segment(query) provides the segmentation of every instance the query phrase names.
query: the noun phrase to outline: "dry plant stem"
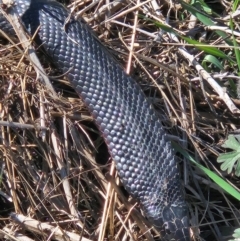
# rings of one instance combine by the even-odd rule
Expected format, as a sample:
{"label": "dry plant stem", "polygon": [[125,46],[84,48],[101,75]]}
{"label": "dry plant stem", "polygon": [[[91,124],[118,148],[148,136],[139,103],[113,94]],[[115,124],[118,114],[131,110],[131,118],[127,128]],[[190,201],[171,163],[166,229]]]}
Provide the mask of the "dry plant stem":
{"label": "dry plant stem", "polygon": [[152,8],[153,12],[157,15],[162,16],[161,9],[161,8],[156,0],[153,0],[151,3]]}
{"label": "dry plant stem", "polygon": [[79,113],[80,114],[70,113],[62,113],[59,109],[59,112],[54,111],[50,111],[50,113],[52,117],[64,117],[62,116],[66,115],[66,117],[75,121],[93,121],[93,117],[83,114]]}
{"label": "dry plant stem", "polygon": [[92,141],[89,135],[85,129],[79,124],[78,125],[79,127],[82,132],[84,133],[85,137],[87,137],[87,139],[93,148],[95,149],[94,143]]}
{"label": "dry plant stem", "polygon": [[[57,195],[56,191],[55,190],[56,188],[48,181],[50,181],[47,175],[46,175],[48,167],[51,169],[53,169],[51,165],[51,160],[50,162],[48,157],[46,153],[45,158],[47,161],[48,159],[49,164],[49,166],[47,166],[45,170],[43,167],[43,175],[42,175],[40,180],[37,183],[39,187],[40,191],[41,189],[43,193],[43,198],[40,200],[37,195],[37,190],[35,191],[36,195],[35,195],[39,200],[41,204],[47,211],[52,220],[54,220],[53,214],[48,209],[44,204],[44,201],[49,199],[53,207],[57,210],[65,210],[67,205],[65,200],[64,197]],[[66,214],[69,216],[69,213]],[[44,152],[45,150],[41,151]]]}
{"label": "dry plant stem", "polygon": [[58,96],[57,95],[51,84],[51,83],[46,74],[40,62],[37,57],[34,49],[27,37],[21,23],[20,23],[17,12],[14,7],[11,7],[11,11],[7,14],[1,9],[0,10],[1,12],[10,23],[13,27],[24,49],[28,52],[28,56],[31,62],[32,62],[37,74],[37,75],[42,77],[47,87],[51,92],[54,97]]}
{"label": "dry plant stem", "polygon": [[[216,78],[222,80],[224,78],[232,78],[239,79],[240,81],[240,77],[232,75],[229,74],[228,76],[228,72],[224,72],[226,73],[215,74],[211,76],[216,79]],[[194,77],[193,79],[192,77],[190,81],[193,81],[191,82],[195,81],[199,81],[200,79],[200,77]]]}
{"label": "dry plant stem", "polygon": [[9,41],[10,44],[11,42],[12,46],[8,47],[7,46],[4,50],[6,49],[13,48],[13,47],[18,49],[19,53],[20,53],[24,54],[22,50],[18,45],[21,45],[21,43],[17,43],[17,44],[12,40],[12,36],[10,37],[4,32],[0,29],[0,35],[2,36]]}
{"label": "dry plant stem", "polygon": [[[161,63],[156,60],[151,58],[138,53],[134,53],[134,55],[138,58],[150,63],[156,66],[157,66],[165,71],[169,72],[169,73],[174,75],[176,77],[180,79],[181,81],[186,82],[186,78],[181,75],[177,74],[175,70],[168,66]],[[152,80],[152,77],[151,78]]]}
{"label": "dry plant stem", "polygon": [[[84,13],[92,8],[100,2],[100,0],[92,0],[91,3],[82,10],[80,11],[76,14],[76,18],[78,18],[82,16],[83,14]],[[76,5],[75,1],[72,5],[73,7],[71,8],[75,7],[73,6]]]}
{"label": "dry plant stem", "polygon": [[[134,23],[132,36],[131,43],[129,50],[128,65],[127,63],[126,73],[129,74],[130,74],[131,67],[132,63],[133,52],[134,50],[134,46],[136,34],[136,30],[138,19],[138,9],[136,9],[135,14]],[[140,0],[137,0],[137,5],[141,4],[140,3]]]}
{"label": "dry plant stem", "polygon": [[[223,192],[223,195],[228,205],[229,209],[231,209],[232,213],[233,213],[234,219],[236,223],[236,226],[240,227],[238,226],[240,225],[239,218],[239,210],[237,209],[238,210],[233,210],[233,208],[231,204],[231,202]],[[227,222],[227,220],[225,220],[226,226],[228,225]],[[223,212],[219,211],[220,215],[221,215],[221,213]],[[226,218],[222,217],[223,220]]]}
{"label": "dry plant stem", "polygon": [[[46,127],[45,118],[45,108],[43,94],[44,93],[40,93],[40,126],[44,128]],[[43,129],[41,133],[41,137],[43,142],[45,142],[46,138],[46,131]]]}
{"label": "dry plant stem", "polygon": [[[130,29],[134,29],[134,27],[128,24],[115,20],[111,20],[111,23],[113,23],[117,24],[121,26],[123,26]],[[142,33],[149,37],[153,38],[154,39],[157,37],[156,34],[153,34],[138,28],[135,29],[140,33]]]}
{"label": "dry plant stem", "polygon": [[92,2],[92,0],[85,0],[84,2],[81,0],[75,0],[70,2],[72,2],[71,5],[70,3],[68,7],[71,8],[75,6],[79,6],[79,7],[87,3]]}
{"label": "dry plant stem", "polygon": [[[107,19],[109,18],[110,14],[109,8],[107,8],[107,11],[105,13],[104,18]],[[109,32],[110,28],[110,23],[105,23],[105,27],[107,31],[108,30]],[[104,1],[107,6],[109,6],[110,1],[108,0],[106,0]]]}
{"label": "dry plant stem", "polygon": [[195,56],[190,55],[187,51],[182,48],[179,48],[179,52],[189,61],[191,65],[193,65],[201,76],[209,83],[219,96],[225,103],[229,109],[232,113],[240,113],[240,111],[234,104],[226,92],[227,91],[224,91],[222,87],[218,85],[218,83],[213,79],[209,73],[204,70],[202,66],[198,63],[194,57]]}
{"label": "dry plant stem", "polygon": [[[105,202],[103,211],[102,218],[100,226],[100,231],[98,239],[98,241],[102,241],[104,240],[104,236],[107,224],[107,220],[108,220],[110,206],[113,198],[113,194],[112,196],[113,191],[111,183],[109,181],[107,188],[107,192],[105,198]],[[110,171],[110,175],[112,176],[114,172],[114,169],[115,165],[113,161],[111,167]]]}
{"label": "dry plant stem", "polygon": [[184,78],[180,75],[177,74],[176,71],[172,70],[172,69],[161,64],[157,61],[150,58],[136,53],[137,54],[134,54],[135,59],[136,59],[141,66],[145,71],[156,87],[158,88],[162,95],[164,99],[165,100],[166,100],[168,104],[171,108],[174,113],[179,121],[182,123],[182,119],[179,116],[175,109],[171,103],[171,102],[167,97],[165,93],[161,87],[160,89],[160,87],[155,80],[142,64],[139,60],[138,57],[139,57],[162,68],[167,71],[174,74],[176,76],[180,78],[178,79],[185,81],[185,78]]}
{"label": "dry plant stem", "polygon": [[43,130],[47,130],[47,128],[45,127],[37,126],[29,124],[25,124],[16,122],[4,121],[0,121],[0,126],[7,126],[12,128],[27,129],[32,129]]}
{"label": "dry plant stem", "polygon": [[[48,213],[49,216],[51,220],[54,220],[54,218],[50,212],[49,213],[48,209],[43,202],[44,200],[41,199],[37,194],[33,188],[28,182],[25,177],[24,172],[22,175],[22,172],[18,172],[19,175],[20,173],[21,178],[25,184],[24,189],[28,192],[28,196],[30,197],[32,196],[31,193],[33,193],[36,198],[39,202],[44,208]],[[40,186],[42,185],[41,189],[46,189],[50,190],[48,192],[49,196],[53,191],[54,189],[52,188],[51,190],[48,186],[50,185],[41,183]],[[27,170],[28,169],[30,174],[33,179],[35,179],[34,182],[37,183],[38,181],[38,177],[36,177],[30,167],[28,166]],[[58,201],[55,201],[61,198],[55,198],[55,197],[51,199],[53,205]],[[38,207],[38,206],[34,200],[34,198],[31,198],[34,203],[34,209],[37,209]],[[62,207],[64,205],[60,205],[63,203],[59,203],[61,204],[58,206]],[[47,196],[46,194],[44,198],[47,198]],[[20,208],[18,212],[22,212],[20,210]],[[17,210],[19,209],[14,209]],[[44,188],[43,186],[44,184]],[[16,167],[15,168],[16,170]]]}
{"label": "dry plant stem", "polygon": [[[27,38],[20,22],[19,21],[15,10],[12,7],[12,13],[8,15],[6,15],[4,11],[1,10],[4,15],[9,21],[12,25],[15,30],[17,35],[23,46],[26,50],[28,50],[29,57],[33,64],[38,75],[39,76],[40,75],[44,80],[48,88],[52,93],[55,98],[57,96],[50,82],[37,57],[33,48]],[[61,161],[62,159],[59,151],[60,149],[58,145],[57,144],[57,139],[54,133],[50,136],[52,136],[52,141],[54,145],[54,149],[56,154],[58,166],[61,171],[61,176],[63,181],[63,185],[70,211],[73,217],[78,217],[78,213],[75,207],[72,196],[70,188],[70,186],[65,169],[65,167]],[[41,122],[42,122],[44,118],[44,114],[42,112],[41,117]],[[83,225],[79,220],[78,225],[83,228]]]}
{"label": "dry plant stem", "polygon": [[[104,199],[105,197],[105,193],[107,189],[107,186],[106,179],[101,170],[99,166],[96,162],[92,155],[90,155],[82,145],[79,136],[79,134],[77,134],[77,130],[76,129],[73,125],[69,125],[69,132],[78,151],[82,155],[86,158],[92,169],[97,178],[99,183],[101,183],[101,185],[104,191],[104,193],[100,190],[98,190],[98,191]],[[81,165],[82,167],[82,163],[80,163],[80,171],[82,170]],[[94,189],[98,189],[97,185]],[[81,127],[81,125],[77,125],[79,126],[80,129]],[[81,159],[80,160],[81,162]]]}
{"label": "dry plant stem", "polygon": [[[184,32],[179,30],[180,29],[174,28],[165,21],[158,16],[162,16],[162,14],[152,14],[151,11],[145,9],[141,7],[141,9],[140,7],[141,11],[143,11],[143,13],[155,20],[167,26],[173,30],[175,32],[179,33],[181,35],[185,35]],[[155,38],[159,36],[155,35]]]}
{"label": "dry plant stem", "polygon": [[228,28],[230,27],[218,26],[207,26],[207,30],[219,30],[228,34],[234,35],[238,37],[240,37],[240,32],[234,31],[230,29]]}
{"label": "dry plant stem", "polygon": [[120,204],[119,203],[119,200],[115,191],[114,190],[113,188],[112,190],[110,199],[111,203],[110,201],[109,214],[109,232],[111,236],[111,240],[110,241],[118,240],[115,237],[115,225],[116,227],[114,220],[115,220],[115,216],[114,211],[116,207],[116,205]]}
{"label": "dry plant stem", "polygon": [[120,234],[121,234],[123,228],[125,229],[127,234],[131,237],[131,235],[132,237],[131,232],[129,232],[125,224],[128,222],[126,221],[130,221],[129,218],[131,214],[131,212],[135,207],[137,205],[133,205],[135,206],[132,206],[131,211],[130,209],[126,217],[125,218],[124,222],[121,217],[118,213],[117,211],[116,214],[118,218],[122,224],[122,225],[115,237],[116,241],[117,240],[120,238]]}
{"label": "dry plant stem", "polygon": [[144,224],[144,223],[148,223],[148,226],[150,226],[150,225],[136,209],[132,209],[132,205],[128,202],[126,198],[122,193],[119,188],[116,184],[116,183],[113,177],[109,176],[108,178],[111,183],[112,186],[117,193],[120,199],[124,205],[124,207],[126,207],[131,214],[132,218],[133,218],[137,225],[145,235],[148,241],[154,241],[154,240],[149,230]]}
{"label": "dry plant stem", "polygon": [[[192,179],[195,185],[195,186],[198,190],[197,192],[201,199],[201,203],[202,201],[205,207],[204,216],[203,214],[202,220],[204,219],[206,213],[208,213],[209,217],[211,221],[212,226],[210,224],[210,228],[211,228],[213,233],[217,239],[217,240],[222,241],[223,241],[222,238],[221,233],[218,226],[216,225],[216,221],[213,214],[211,210],[208,206],[209,206],[209,203],[207,199],[206,201],[205,194],[204,196],[202,190],[200,187],[199,183],[196,179]],[[192,139],[190,135],[189,136],[190,140],[193,144],[196,151],[196,153],[201,160],[206,160],[207,157],[205,155],[202,151],[198,146],[196,142]],[[192,169],[190,165],[190,169],[192,172]],[[213,231],[212,225],[214,228],[214,230]],[[203,221],[198,222],[200,223]],[[215,168],[214,168],[215,170],[217,169]],[[218,174],[220,174],[219,172]],[[197,160],[197,157],[196,158]]]}
{"label": "dry plant stem", "polygon": [[[15,167],[12,163],[12,161],[8,154],[7,156],[6,154],[6,164],[7,170],[5,174],[7,178],[8,184],[9,189],[10,191],[14,206],[14,208],[18,213],[21,210],[19,206],[18,200],[17,196],[18,197],[16,190],[16,185],[17,187],[16,181],[17,183],[17,178],[15,174]],[[5,143],[5,147],[7,147],[10,145],[6,145]],[[4,152],[7,154],[7,151]]]}
{"label": "dry plant stem", "polygon": [[36,233],[45,237],[43,238],[47,238],[50,236],[54,239],[61,241],[67,241],[65,240],[74,241],[80,241],[78,240],[85,241],[93,241],[91,240],[83,237],[81,238],[78,234],[60,229],[59,227],[55,227],[51,225],[37,221],[37,220],[30,218],[20,214],[12,213],[11,214],[11,219],[15,222],[19,224],[26,229],[34,233]]}
{"label": "dry plant stem", "polygon": [[[178,114],[174,109],[170,102],[163,91],[160,89],[161,92],[165,100],[167,100],[169,105],[170,105],[175,114],[180,122],[181,124],[182,122],[182,121]],[[213,225],[215,229],[217,234],[216,235],[217,237],[221,237],[220,234],[220,232],[218,228],[214,223]],[[211,220],[214,222],[214,219],[212,214],[210,210],[207,210],[207,211],[209,215]],[[147,70],[146,72],[152,80],[156,86],[158,86],[155,81],[148,72]],[[235,110],[235,114],[238,109],[234,106],[236,108],[231,108],[231,110]],[[135,59],[139,62],[140,66],[141,64],[137,58]],[[234,105],[231,101],[229,97],[228,98],[233,105]],[[203,195],[201,195],[203,201]],[[136,53],[135,58],[137,55]],[[222,89],[219,90],[222,91]],[[198,183],[194,184],[197,185],[197,184]],[[205,203],[207,203],[206,200]],[[200,188],[199,190],[201,191]],[[181,80],[181,77],[180,78]]]}
{"label": "dry plant stem", "polygon": [[211,189],[214,189],[222,192],[222,190],[218,185],[211,181],[199,175],[197,174],[199,173],[194,173],[193,177],[197,179],[195,180],[199,180],[199,182],[203,183],[207,186],[211,187]]}
{"label": "dry plant stem", "polygon": [[189,93],[190,105],[191,115],[192,129],[191,127],[192,131],[190,129],[190,134],[195,134],[196,132],[196,126],[195,119],[194,108],[195,110],[194,105],[194,101],[192,88],[192,84],[193,83],[189,82]]}
{"label": "dry plant stem", "polygon": [[193,15],[191,15],[190,20],[188,25],[188,29],[190,29],[190,30],[194,28],[196,26],[197,22],[197,17]]}
{"label": "dry plant stem", "polygon": [[[131,241],[133,241],[131,240],[137,241],[133,236],[132,232],[129,229],[126,225],[126,223],[130,215],[130,211],[128,214],[124,222],[121,217],[118,213],[117,211],[116,214],[122,225],[121,228],[122,229],[124,228],[125,231],[124,234],[126,237],[126,241],[128,236],[129,237]],[[120,229],[118,233],[119,234],[120,234],[121,230]],[[116,236],[118,237],[119,235]]]}
{"label": "dry plant stem", "polygon": [[[182,123],[182,119],[181,119],[176,111],[173,107],[170,101],[167,97],[163,90],[160,87],[155,80],[148,71],[142,64],[140,60],[139,61],[138,56],[140,56],[145,60],[149,60],[150,63],[156,63],[157,66],[164,67],[162,68],[170,72],[175,74],[177,76],[184,81],[186,80],[180,75],[176,74],[176,71],[172,70],[173,71],[170,71],[171,69],[167,67],[166,67],[154,60],[152,60],[152,59],[138,54],[133,53],[133,55],[136,60],[139,64],[144,70],[149,77],[157,88],[158,88],[164,98],[167,102],[171,108],[172,110],[175,114],[179,121]],[[122,41],[127,49],[128,49],[128,46]]]}
{"label": "dry plant stem", "polygon": [[[176,78],[178,88],[178,92],[180,103],[182,115],[182,119],[183,121],[181,122],[182,126],[185,131],[182,132],[182,137],[183,141],[182,145],[186,150],[188,145],[187,139],[187,135],[186,132],[190,129],[189,126],[189,122],[186,120],[188,119],[187,116],[186,103],[184,95],[182,94],[181,85],[181,81],[178,79],[180,78]],[[188,174],[188,161],[187,163],[185,156],[184,159],[183,163],[184,167],[184,183],[185,185],[188,183],[188,179],[187,181],[189,175]],[[176,71],[178,74],[178,67],[177,56],[176,59]]]}
{"label": "dry plant stem", "polygon": [[[63,187],[65,194],[66,199],[68,203],[70,212],[71,214],[74,218],[78,217],[78,213],[76,209],[74,204],[74,200],[72,196],[71,189],[67,173],[66,168],[62,160],[63,160],[63,157],[61,152],[61,148],[59,145],[58,138],[54,132],[51,135],[53,146],[57,162],[60,173],[62,180]],[[84,227],[83,223],[80,220],[76,223],[82,228]]]}
{"label": "dry plant stem", "polygon": [[131,8],[126,10],[115,16],[111,18],[110,18],[103,23],[111,22],[113,22],[111,21],[127,14],[128,13],[132,12],[142,6],[152,1],[153,0],[148,0],[146,1],[141,3],[137,5],[135,5]]}
{"label": "dry plant stem", "polygon": [[127,1],[123,0],[119,0],[118,1],[110,2],[108,5],[104,5],[101,7],[99,9],[94,15],[94,16],[88,19],[87,22],[92,22],[93,20],[102,18],[106,13],[108,11],[113,12],[111,13],[115,13],[124,6],[122,5]]}
{"label": "dry plant stem", "polygon": [[[67,134],[68,130],[67,125],[67,120],[65,112],[64,115],[62,119],[63,121],[63,132],[64,138],[65,154],[65,160],[66,160],[69,160],[68,149],[69,151],[68,147],[69,149],[69,144]],[[67,167],[66,167],[68,174],[70,169],[69,165],[69,162],[67,161],[66,162]]]}
{"label": "dry plant stem", "polygon": [[235,12],[223,18],[224,21],[227,21],[231,19],[232,18],[238,17],[240,14],[240,10],[236,10]]}
{"label": "dry plant stem", "polygon": [[209,100],[208,96],[207,95],[205,90],[203,81],[202,76],[201,74],[200,76],[200,80],[199,80],[201,88],[204,98],[206,102],[210,108],[211,112],[214,113],[215,116],[217,116],[217,114],[213,106]]}
{"label": "dry plant stem", "polygon": [[33,241],[35,240],[31,239],[28,237],[18,232],[16,232],[6,227],[4,227],[1,231],[0,229],[0,233],[3,233],[1,234],[0,235],[1,237],[2,235],[5,241],[5,239],[7,240],[22,241]]}

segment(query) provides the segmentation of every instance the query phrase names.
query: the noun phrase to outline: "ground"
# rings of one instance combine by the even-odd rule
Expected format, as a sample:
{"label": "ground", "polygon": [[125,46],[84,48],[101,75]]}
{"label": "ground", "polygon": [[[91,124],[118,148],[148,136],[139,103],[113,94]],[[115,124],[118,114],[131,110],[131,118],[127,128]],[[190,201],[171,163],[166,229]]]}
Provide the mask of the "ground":
{"label": "ground", "polygon": [[[239,227],[239,186],[238,155],[240,146],[237,134],[239,134],[240,95],[239,72],[240,67],[238,43],[239,34],[238,17],[238,1],[232,2],[225,1],[209,2],[196,1],[190,2],[126,1],[73,1],[61,1],[71,9],[76,16],[83,17],[95,33],[128,73],[132,75],[140,85],[158,113],[175,147],[179,162],[179,166],[189,208],[189,213],[193,240],[231,240],[234,230]],[[126,192],[118,179],[114,166],[102,138],[86,108],[62,73],[54,67],[43,52],[34,45],[41,63],[48,76],[55,96],[40,79],[18,40],[9,35],[8,41],[5,36],[0,43],[0,176],[0,240],[7,240],[14,236],[20,240],[19,235],[23,235],[22,240],[63,240],[60,230],[72,232],[70,240],[80,239],[85,240],[151,240],[159,236],[140,212],[139,206]],[[38,220],[36,227],[32,227],[33,221],[27,222],[25,217]],[[55,226],[61,227],[58,235]],[[229,156],[221,155],[233,151]],[[24,220],[24,226],[18,224]]]}

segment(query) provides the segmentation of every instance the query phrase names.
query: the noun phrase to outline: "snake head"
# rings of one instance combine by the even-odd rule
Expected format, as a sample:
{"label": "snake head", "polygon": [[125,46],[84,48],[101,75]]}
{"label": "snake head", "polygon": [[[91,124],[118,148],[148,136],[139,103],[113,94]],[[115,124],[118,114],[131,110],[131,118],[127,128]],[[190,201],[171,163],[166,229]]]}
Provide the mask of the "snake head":
{"label": "snake head", "polygon": [[161,218],[153,220],[151,220],[156,228],[160,230],[161,240],[165,240],[170,241],[170,240],[177,241],[190,241],[189,224],[188,214],[186,205],[185,204],[177,205],[172,204],[172,205],[165,206],[162,211]]}

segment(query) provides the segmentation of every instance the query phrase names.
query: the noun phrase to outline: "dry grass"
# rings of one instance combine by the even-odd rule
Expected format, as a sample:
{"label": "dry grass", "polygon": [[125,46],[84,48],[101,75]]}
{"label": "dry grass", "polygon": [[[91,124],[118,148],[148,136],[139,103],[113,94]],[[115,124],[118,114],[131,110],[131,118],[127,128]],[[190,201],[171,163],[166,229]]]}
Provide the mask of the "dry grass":
{"label": "dry grass", "polygon": [[[0,206],[0,240],[52,240],[99,240],[153,240],[152,235],[158,235],[140,213],[138,206],[133,200],[128,200],[128,196],[119,183],[105,145],[88,112],[66,79],[49,64],[45,56],[39,51],[40,60],[56,92],[55,97],[39,79],[27,57],[23,57],[22,45],[2,41],[0,47]],[[202,164],[226,179],[238,189],[240,181],[234,176],[221,171],[216,159],[219,154],[224,151],[221,145],[229,132],[233,132],[240,128],[239,116],[236,112],[240,105],[240,100],[233,97],[237,95],[226,85],[228,92],[236,106],[233,114],[224,101],[208,83],[200,77],[195,65],[189,65],[189,59],[181,53],[180,46],[165,32],[155,41],[159,30],[153,23],[140,18],[140,14],[163,23],[169,16],[169,24],[181,33],[186,33],[194,30],[198,33],[204,30],[199,22],[177,4],[162,3],[160,16],[155,13],[159,5],[148,2],[122,0],[112,5],[105,1],[72,1],[69,7],[75,7],[75,13],[84,16],[101,40],[112,52],[122,65],[140,84],[158,112],[169,133]],[[189,204],[192,231],[196,240],[229,240],[234,229],[239,226],[239,204],[235,199],[221,191],[219,187],[197,168],[179,155],[179,161],[186,190],[186,198]],[[212,74],[221,86],[228,84],[229,75],[237,76],[231,66],[226,66],[223,72],[211,68]],[[187,51],[193,55],[197,55],[199,61],[206,55],[192,46],[186,46]],[[226,8],[220,17],[228,16],[230,9],[228,2],[223,2]],[[39,221],[39,223],[27,222],[25,216]],[[63,231],[71,232],[70,239],[62,235]],[[216,39],[207,38],[206,42],[213,43]],[[218,44],[225,44],[218,38]],[[193,35],[197,40],[201,36]],[[179,20],[184,15],[184,21]]]}

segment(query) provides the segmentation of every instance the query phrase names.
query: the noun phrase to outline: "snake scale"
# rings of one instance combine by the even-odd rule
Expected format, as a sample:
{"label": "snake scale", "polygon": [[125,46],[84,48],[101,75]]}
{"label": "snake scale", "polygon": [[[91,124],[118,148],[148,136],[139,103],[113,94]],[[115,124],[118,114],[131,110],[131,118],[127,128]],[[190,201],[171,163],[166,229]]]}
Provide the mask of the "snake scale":
{"label": "snake scale", "polygon": [[[161,124],[153,108],[146,98],[141,89],[131,77],[126,74],[106,49],[93,34],[89,26],[82,20],[75,20],[64,6],[54,0],[15,0],[16,8],[27,31],[32,35],[38,30],[35,40],[51,58],[58,69],[65,73],[75,90],[83,100],[94,119],[108,147],[109,152],[115,162],[120,177],[127,191],[140,202],[145,215],[160,233],[162,240],[190,241],[187,206],[184,199],[180,181],[180,175],[171,145]],[[0,28],[10,34],[14,30],[0,13]]]}

